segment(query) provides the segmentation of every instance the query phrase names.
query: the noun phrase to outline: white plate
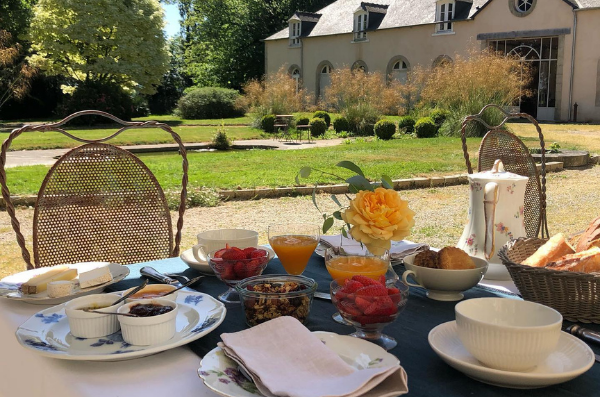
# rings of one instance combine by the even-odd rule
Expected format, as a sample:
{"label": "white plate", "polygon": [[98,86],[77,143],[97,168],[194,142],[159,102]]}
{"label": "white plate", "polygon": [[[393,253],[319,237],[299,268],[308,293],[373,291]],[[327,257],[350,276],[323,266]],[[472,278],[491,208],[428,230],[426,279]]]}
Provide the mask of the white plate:
{"label": "white plate", "polygon": [[207,334],[220,325],[226,314],[226,309],[223,304],[210,296],[199,292],[190,292],[181,290],[178,295],[176,302],[180,305],[176,320],[176,332],[174,337],[169,340],[159,344],[147,346],[135,346],[124,342],[120,331],[104,337],[87,339],[74,337],[69,330],[68,320],[65,313],[63,304],[41,311],[30,318],[17,329],[16,336],[21,345],[43,356],[69,360],[108,361],[118,361],[147,356],[153,354],[189,343]]}
{"label": "white plate", "polygon": [[[197,261],[193,254],[193,249],[189,249],[181,253],[180,257],[189,267],[198,271],[203,274],[208,275],[214,275],[214,272],[210,266],[207,261]],[[275,252],[271,249],[267,247],[263,246],[256,247],[265,250],[269,253],[269,261],[276,256]]]}
{"label": "white plate", "polygon": [[[27,303],[49,305],[54,305],[66,302],[76,297],[97,293],[102,291],[105,287],[122,280],[128,276],[130,272],[128,267],[118,264],[110,263],[109,269],[113,277],[113,280],[103,284],[83,289],[82,290],[77,282],[73,294],[59,298],[49,298],[47,291],[37,294],[22,294],[19,287],[34,276],[48,270],[48,268],[39,268],[19,273],[6,277],[0,281],[0,297],[23,301]],[[65,265],[71,268],[77,268],[89,266],[87,263],[78,263]]]}
{"label": "white plate", "polygon": [[[208,388],[221,396],[232,397],[251,397],[262,396],[254,384],[239,373],[237,364],[225,356],[221,349],[217,347],[205,355],[201,362],[201,366],[198,370],[198,374]],[[399,364],[398,358],[371,342],[345,335],[340,335],[328,332],[317,331],[313,333],[343,359],[348,364],[358,369],[384,367]]]}
{"label": "white plate", "polygon": [[481,382],[501,387],[520,389],[527,389],[544,387],[565,382],[585,373],[594,363],[595,358],[592,350],[584,342],[569,334],[562,332],[556,350],[549,355],[547,359],[533,370],[528,372],[512,372],[493,369],[485,366],[468,353],[458,337],[456,321],[452,321],[442,324],[431,330],[428,336],[429,343],[432,348],[446,363],[470,377]]}

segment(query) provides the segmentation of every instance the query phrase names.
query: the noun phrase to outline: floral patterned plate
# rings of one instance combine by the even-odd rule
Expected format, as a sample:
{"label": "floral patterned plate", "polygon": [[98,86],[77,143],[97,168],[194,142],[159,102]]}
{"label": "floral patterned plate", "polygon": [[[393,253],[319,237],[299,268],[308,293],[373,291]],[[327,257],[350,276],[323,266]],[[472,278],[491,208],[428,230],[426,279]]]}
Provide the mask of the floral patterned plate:
{"label": "floral patterned plate", "polygon": [[[81,289],[77,283],[72,294],[61,298],[49,298],[47,291],[37,294],[28,295],[22,294],[19,288],[22,284],[30,279],[35,275],[43,273],[48,268],[39,268],[26,271],[12,275],[0,280],[0,297],[16,300],[23,301],[27,303],[47,305],[56,305],[80,296],[97,293],[101,292],[105,287],[122,280],[128,276],[130,271],[128,267],[118,264],[110,263],[109,268],[113,277],[113,280],[103,284],[83,289]],[[79,263],[66,265],[72,268],[82,269],[91,265],[88,263]]]}
{"label": "floral patterned plate", "polygon": [[[236,363],[224,355],[222,349],[217,347],[205,355],[198,370],[199,376],[210,390],[222,396],[229,397],[252,397],[263,396],[257,389],[254,383],[246,379],[239,371]],[[335,352],[348,364],[358,369],[374,368],[399,364],[398,358],[373,343],[346,335],[340,335],[328,332],[316,331],[313,333],[325,344]]]}
{"label": "floral patterned plate", "polygon": [[191,342],[209,333],[221,324],[226,314],[226,308],[222,303],[208,295],[197,292],[182,291],[178,293],[177,302],[180,305],[176,320],[176,332],[174,337],[169,340],[159,344],[147,346],[141,346],[131,345],[123,341],[121,331],[104,337],[87,339],[74,337],[70,332],[68,323],[63,304],[41,311],[30,318],[17,329],[16,336],[21,345],[43,356],[69,360],[108,361],[119,361],[146,356],[177,347]]}

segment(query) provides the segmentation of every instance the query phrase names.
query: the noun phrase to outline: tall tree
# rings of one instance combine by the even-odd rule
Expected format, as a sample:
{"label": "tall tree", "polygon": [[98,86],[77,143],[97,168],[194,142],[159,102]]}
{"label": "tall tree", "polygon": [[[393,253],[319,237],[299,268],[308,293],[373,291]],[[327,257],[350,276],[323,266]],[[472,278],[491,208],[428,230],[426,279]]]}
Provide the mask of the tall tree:
{"label": "tall tree", "polygon": [[157,0],[97,0],[92,2],[77,0],[39,0],[35,7],[29,35],[32,45],[33,54],[29,59],[32,64],[45,71],[46,75],[61,75],[80,82],[111,83],[146,94],[154,93],[163,76],[169,69],[169,58],[165,36],[163,30],[164,25],[162,8]]}
{"label": "tall tree", "polygon": [[186,71],[197,85],[217,85],[239,89],[248,80],[262,76],[264,72],[264,44],[262,40],[287,26],[287,21],[296,10],[315,11],[334,1],[332,0],[179,0],[184,25],[183,29],[185,48]]}

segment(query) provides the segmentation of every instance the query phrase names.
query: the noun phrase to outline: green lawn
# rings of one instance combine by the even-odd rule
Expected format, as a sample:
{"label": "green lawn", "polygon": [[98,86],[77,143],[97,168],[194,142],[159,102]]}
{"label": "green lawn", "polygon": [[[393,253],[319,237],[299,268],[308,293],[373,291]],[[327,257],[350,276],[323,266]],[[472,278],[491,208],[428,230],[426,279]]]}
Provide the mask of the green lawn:
{"label": "green lawn", "polygon": [[226,125],[250,125],[254,119],[249,115],[235,118],[215,119],[182,119],[172,115],[151,115],[146,117],[134,118],[133,121],[144,121],[151,120],[163,122],[172,126],[183,125],[220,125],[223,123]]}
{"label": "green lawn", "polygon": [[[335,168],[336,163],[343,160],[350,160],[359,165],[370,179],[377,180],[384,174],[396,179],[427,175],[445,175],[464,172],[465,166],[459,138],[433,138],[431,139],[402,139],[390,141],[358,142],[333,147],[283,151],[269,150],[257,150],[222,152],[189,152],[189,180],[191,186],[205,186],[222,189],[273,187],[290,186],[295,184],[294,179],[299,169],[304,166],[311,166],[344,176],[344,170]],[[180,183],[181,163],[177,154],[166,153],[141,155],[141,159],[147,164],[165,189],[176,189]],[[14,167],[7,170],[8,183],[12,194],[36,194],[48,169],[44,166]],[[339,183],[334,177],[314,175],[307,183]],[[476,150],[481,139],[469,139],[469,146]]]}

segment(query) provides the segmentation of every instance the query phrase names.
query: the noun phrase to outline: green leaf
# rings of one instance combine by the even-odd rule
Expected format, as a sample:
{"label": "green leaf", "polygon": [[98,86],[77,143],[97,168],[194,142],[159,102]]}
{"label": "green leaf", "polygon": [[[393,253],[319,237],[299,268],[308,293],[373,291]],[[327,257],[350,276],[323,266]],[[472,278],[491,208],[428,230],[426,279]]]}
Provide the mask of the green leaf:
{"label": "green leaf", "polygon": [[310,167],[304,166],[306,167],[302,167],[299,172],[300,177],[304,178],[308,178],[310,175],[312,171],[312,168]]}
{"label": "green leaf", "polygon": [[323,224],[323,234],[327,233],[328,230],[332,227],[334,223],[334,219],[331,217],[329,218],[327,218]]}
{"label": "green leaf", "polygon": [[382,186],[388,189],[393,189],[393,183],[390,177],[386,175],[383,175],[381,179],[382,181]]}
{"label": "green leaf", "polygon": [[370,182],[363,176],[357,175],[347,179],[346,181],[350,186],[352,188],[356,190],[366,190],[373,191],[374,189]]}
{"label": "green leaf", "polygon": [[335,212],[334,211],[332,215],[335,219],[342,220],[343,220],[341,214],[341,212],[340,211],[336,211]]}
{"label": "green leaf", "polygon": [[345,228],[342,229],[342,234],[345,238],[349,238],[347,232]]}
{"label": "green leaf", "polygon": [[319,208],[316,201],[316,185],[314,189],[313,188],[312,197],[312,201],[314,205],[318,210]]}
{"label": "green leaf", "polygon": [[335,195],[331,195],[330,197],[332,201],[338,205],[340,207],[342,207],[341,203],[339,201]]}
{"label": "green leaf", "polygon": [[349,161],[342,161],[335,165],[336,166],[350,170],[363,177],[364,177],[364,174],[362,170],[355,164]]}

